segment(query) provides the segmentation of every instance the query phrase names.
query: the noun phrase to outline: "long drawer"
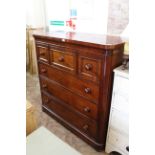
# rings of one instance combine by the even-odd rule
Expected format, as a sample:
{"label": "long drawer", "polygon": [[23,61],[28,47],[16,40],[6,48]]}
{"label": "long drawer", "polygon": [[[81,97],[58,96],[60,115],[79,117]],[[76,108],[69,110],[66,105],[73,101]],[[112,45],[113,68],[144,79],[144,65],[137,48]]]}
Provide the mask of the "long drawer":
{"label": "long drawer", "polygon": [[57,83],[56,82],[51,80],[49,81],[48,79],[41,77],[40,78],[41,86],[42,90],[43,90],[58,98],[63,101],[69,105],[73,107],[85,115],[94,119],[97,119],[97,108],[96,104],[93,103],[82,97],[80,97],[74,93],[73,93],[65,88],[61,86]]}
{"label": "long drawer", "polygon": [[96,138],[97,134],[97,126],[96,122],[92,120],[82,116],[83,115],[80,115],[74,111],[70,110],[67,106],[64,105],[59,103],[52,98],[53,97],[48,94],[46,94],[42,92],[42,96],[43,106],[45,107],[60,117],[61,117],[61,119],[66,121],[73,126],[85,134],[88,135],[93,138]]}
{"label": "long drawer", "polygon": [[80,95],[90,100],[95,103],[98,103],[99,97],[99,86],[96,84],[95,84],[81,80],[78,78],[69,74],[67,74],[64,72],[48,65],[41,63],[39,63],[39,71],[40,75],[42,75],[49,78],[50,79],[59,83],[65,87],[66,87],[72,91],[75,92]]}

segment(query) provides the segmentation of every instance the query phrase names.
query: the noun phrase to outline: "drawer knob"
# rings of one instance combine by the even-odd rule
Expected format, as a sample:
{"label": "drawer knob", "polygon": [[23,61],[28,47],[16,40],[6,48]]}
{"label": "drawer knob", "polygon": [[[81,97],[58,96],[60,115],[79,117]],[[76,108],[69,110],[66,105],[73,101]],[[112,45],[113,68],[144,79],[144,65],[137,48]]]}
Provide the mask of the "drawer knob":
{"label": "drawer knob", "polygon": [[40,51],[40,55],[43,55],[41,56],[45,55],[45,52],[44,51]]}
{"label": "drawer knob", "polygon": [[90,108],[89,107],[85,107],[84,110],[86,112],[90,112]]}
{"label": "drawer knob", "polygon": [[126,149],[129,153],[129,146],[127,146]]}
{"label": "drawer knob", "polygon": [[85,93],[90,94],[91,93],[91,89],[89,88],[85,88]]}
{"label": "drawer knob", "polygon": [[47,88],[47,84],[42,84],[42,88]]}
{"label": "drawer knob", "polygon": [[87,124],[83,126],[83,128],[86,132],[87,131],[89,126]]}
{"label": "drawer knob", "polygon": [[47,69],[43,68],[41,69],[41,73],[46,73],[47,71]]}
{"label": "drawer knob", "polygon": [[64,61],[64,57],[62,56],[58,58],[58,61],[63,62]]}
{"label": "drawer knob", "polygon": [[85,67],[86,70],[91,70],[93,66],[91,65],[93,64],[86,64]]}

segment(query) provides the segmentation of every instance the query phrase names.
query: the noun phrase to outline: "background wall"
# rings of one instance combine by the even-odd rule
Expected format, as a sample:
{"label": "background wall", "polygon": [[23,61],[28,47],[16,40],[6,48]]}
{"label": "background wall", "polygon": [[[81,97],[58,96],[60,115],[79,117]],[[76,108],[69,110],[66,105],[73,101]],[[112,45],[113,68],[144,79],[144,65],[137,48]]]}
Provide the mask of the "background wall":
{"label": "background wall", "polygon": [[44,0],[27,0],[26,3],[26,24],[32,27],[33,28],[38,28],[45,27],[46,22],[45,19],[45,11],[44,4]]}
{"label": "background wall", "polygon": [[129,0],[109,0],[109,5],[108,14],[107,31],[108,34],[118,35],[122,33],[128,24],[129,20]]}
{"label": "background wall", "polygon": [[[59,21],[63,20],[66,21],[70,19],[70,9],[74,9],[77,10],[76,30],[74,31],[92,33],[105,34],[107,31],[108,4],[108,0],[68,0],[64,2],[63,2],[60,0],[45,0],[45,4],[47,20],[47,25],[50,25],[50,20]],[[50,30],[55,30],[55,28],[54,26],[50,26]],[[62,26],[58,26],[57,28],[62,30],[63,29]]]}
{"label": "background wall", "polygon": [[76,31],[94,33],[106,34],[106,33],[114,35],[120,35],[124,30],[128,24],[129,16],[129,0],[68,0],[64,1],[60,0],[27,0],[26,24],[36,28],[37,27],[44,27],[48,25],[50,20],[58,18],[62,16],[64,20],[68,20],[69,18],[69,8],[73,8],[77,9],[77,26]]}

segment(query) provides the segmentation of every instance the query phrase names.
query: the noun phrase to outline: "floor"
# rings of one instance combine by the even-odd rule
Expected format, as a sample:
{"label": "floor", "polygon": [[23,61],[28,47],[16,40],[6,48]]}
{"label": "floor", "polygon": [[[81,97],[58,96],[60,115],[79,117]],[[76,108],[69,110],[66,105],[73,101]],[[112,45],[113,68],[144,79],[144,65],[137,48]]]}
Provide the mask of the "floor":
{"label": "floor", "polygon": [[39,81],[37,76],[33,76],[28,73],[27,72],[26,83],[26,90],[27,100],[28,100],[35,106],[37,119],[38,121],[38,127],[40,126],[44,126],[48,129],[54,134],[62,140],[67,143],[72,147],[79,151],[82,155],[107,155],[106,153],[102,152],[97,152],[91,147],[68,130],[56,121],[47,115],[46,113],[42,112],[41,107],[41,99],[40,92]]}

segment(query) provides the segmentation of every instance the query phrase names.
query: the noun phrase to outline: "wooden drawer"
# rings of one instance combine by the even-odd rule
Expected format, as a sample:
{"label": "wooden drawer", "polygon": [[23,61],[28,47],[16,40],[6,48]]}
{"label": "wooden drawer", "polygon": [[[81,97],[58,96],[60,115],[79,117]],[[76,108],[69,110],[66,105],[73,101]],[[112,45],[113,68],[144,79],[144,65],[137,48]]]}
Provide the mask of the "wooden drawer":
{"label": "wooden drawer", "polygon": [[49,78],[50,79],[59,83],[65,87],[71,90],[71,91],[76,93],[90,100],[95,103],[98,103],[99,95],[99,86],[95,84],[89,82],[85,82],[77,78],[76,77],[66,73],[53,67],[48,67],[50,66],[40,63],[39,64],[39,70],[40,74]]}
{"label": "wooden drawer", "polygon": [[99,59],[90,58],[83,56],[79,56],[78,62],[79,74],[82,78],[96,82],[99,82],[99,80],[101,73],[101,60]]}
{"label": "wooden drawer", "polygon": [[96,129],[97,125],[95,121],[87,119],[86,117],[82,117],[82,115],[80,115],[74,111],[70,110],[68,107],[53,100],[51,96],[44,93],[42,93],[42,96],[43,106],[50,110],[55,116],[60,118],[61,116],[61,119],[66,121],[71,125],[72,129],[74,125],[74,129],[76,128],[84,133],[89,136],[95,138],[96,136]]}
{"label": "wooden drawer", "polygon": [[43,43],[40,42],[38,43],[36,43],[36,47],[37,55],[38,60],[49,63],[49,52],[48,45],[42,42]]}
{"label": "wooden drawer", "polygon": [[93,103],[81,97],[80,97],[74,93],[73,93],[65,88],[61,86],[57,83],[55,81],[51,81],[50,79],[50,81],[44,78],[42,78],[40,79],[41,85],[42,90],[43,90],[58,98],[66,103],[70,106],[74,108],[82,113],[87,116],[93,119],[97,119],[97,109],[96,104]]}
{"label": "wooden drawer", "polygon": [[129,145],[128,137],[124,136],[124,135],[117,132],[115,130],[109,129],[108,138],[107,142],[113,145],[121,150],[126,153],[128,153],[127,149],[126,149]]}
{"label": "wooden drawer", "polygon": [[64,69],[71,72],[75,72],[76,68],[76,57],[75,53],[73,53],[70,51],[63,48],[56,49],[54,48],[50,48],[50,56],[51,64],[56,66],[62,69]]}

